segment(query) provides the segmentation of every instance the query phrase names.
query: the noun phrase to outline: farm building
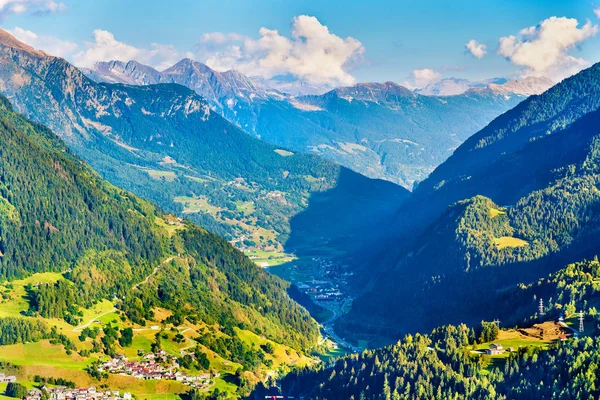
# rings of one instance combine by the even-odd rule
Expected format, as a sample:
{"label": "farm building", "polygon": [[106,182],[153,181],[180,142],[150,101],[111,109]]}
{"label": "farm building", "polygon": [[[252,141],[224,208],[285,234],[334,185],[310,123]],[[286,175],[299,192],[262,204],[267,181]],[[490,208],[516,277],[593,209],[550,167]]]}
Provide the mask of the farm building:
{"label": "farm building", "polygon": [[491,355],[496,355],[503,354],[505,351],[502,346],[503,345],[497,344],[490,344],[489,348],[487,349],[486,350],[486,354]]}

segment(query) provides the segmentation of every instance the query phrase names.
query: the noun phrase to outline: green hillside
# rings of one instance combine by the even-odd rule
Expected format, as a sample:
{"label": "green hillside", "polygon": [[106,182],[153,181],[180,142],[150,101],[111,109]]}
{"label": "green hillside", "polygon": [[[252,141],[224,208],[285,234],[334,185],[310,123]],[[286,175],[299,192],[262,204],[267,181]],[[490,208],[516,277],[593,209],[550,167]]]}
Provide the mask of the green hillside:
{"label": "green hillside", "polygon": [[[15,113],[5,97],[0,102],[0,275],[0,361],[8,361],[21,366],[23,379],[32,379],[34,374],[75,379],[78,385],[89,385],[97,378],[83,370],[101,357],[124,353],[135,359],[138,350],[163,349],[174,357],[181,357],[180,349],[191,348],[206,355],[210,365],[200,367],[233,375],[240,369],[240,378],[225,385],[233,395],[237,386],[248,388],[270,371],[294,362],[311,362],[301,354],[315,345],[319,334],[315,321],[286,294],[287,283],[266,273],[225,240],[190,223],[163,213],[147,202],[106,182],[71,152],[51,131]],[[137,379],[122,381],[108,376],[109,383],[138,394],[152,393],[148,387],[140,387]],[[186,387],[166,384],[170,393],[184,392]],[[260,346],[267,342],[278,352],[266,353]]]}
{"label": "green hillside", "polygon": [[455,399],[463,398],[484,400],[503,399],[595,398],[599,395],[597,367],[599,360],[600,340],[596,337],[570,339],[564,342],[556,340],[550,344],[531,338],[515,340],[502,340],[500,336],[507,336],[512,332],[503,330],[490,333],[493,343],[504,343],[503,353],[498,355],[486,355],[479,348],[489,348],[491,341],[481,342],[475,338],[485,330],[476,331],[464,325],[439,327],[427,335],[407,335],[395,344],[384,348],[346,356],[319,368],[298,369],[281,380],[277,387],[259,387],[249,399],[264,399],[266,394],[279,394],[310,399]]}

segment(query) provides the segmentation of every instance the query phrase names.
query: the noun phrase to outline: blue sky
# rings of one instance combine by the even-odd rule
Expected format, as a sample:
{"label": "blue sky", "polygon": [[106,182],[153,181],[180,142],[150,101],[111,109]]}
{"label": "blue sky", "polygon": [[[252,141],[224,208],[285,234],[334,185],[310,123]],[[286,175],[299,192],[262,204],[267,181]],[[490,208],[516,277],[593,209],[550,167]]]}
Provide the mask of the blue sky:
{"label": "blue sky", "polygon": [[[8,6],[1,10],[2,27],[35,46],[62,56],[80,65],[89,64],[101,58],[119,58],[133,56],[161,68],[184,56],[189,56],[219,69],[235,67],[250,75],[270,76],[280,74],[288,74],[319,83],[347,84],[356,81],[394,81],[416,86],[418,78],[462,77],[475,80],[499,76],[550,75],[555,81],[592,62],[600,61],[600,37],[596,26],[600,21],[593,11],[597,6],[587,0],[503,1],[434,1],[430,0],[408,1],[337,1],[286,1],[264,0],[245,1],[223,0],[217,1],[87,0],[8,0]],[[531,47],[527,42],[534,42],[540,38],[518,35],[524,28],[533,27],[554,16],[575,19],[575,23],[563,25],[557,20],[547,24],[545,42]],[[465,46],[471,39],[486,46],[484,55],[480,60],[467,51]],[[268,44],[259,42],[261,27],[279,31]],[[305,32],[315,32],[315,41],[292,38],[292,27]],[[498,54],[500,38],[516,35],[516,42],[507,43],[503,55]],[[330,35],[324,39],[328,43],[325,53],[318,47],[322,37],[321,26],[326,26]],[[303,14],[317,19],[294,20]],[[561,36],[573,37],[570,42],[561,43]],[[548,65],[547,57],[555,57],[555,65]],[[94,48],[95,41],[102,41],[104,48]],[[94,37],[94,30],[101,30],[102,34]],[[543,47],[549,54],[537,54]],[[303,47],[304,40],[314,44]],[[415,70],[426,70],[418,76]],[[222,36],[205,36],[217,33]]]}

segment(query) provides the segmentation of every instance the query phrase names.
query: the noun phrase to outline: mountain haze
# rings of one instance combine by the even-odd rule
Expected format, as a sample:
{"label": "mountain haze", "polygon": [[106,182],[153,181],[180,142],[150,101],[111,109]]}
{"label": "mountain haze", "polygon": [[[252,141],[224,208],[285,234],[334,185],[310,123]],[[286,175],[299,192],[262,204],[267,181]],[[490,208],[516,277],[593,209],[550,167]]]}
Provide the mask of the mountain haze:
{"label": "mountain haze", "polygon": [[[379,83],[363,83],[350,87],[337,88],[321,95],[290,96],[256,83],[236,71],[218,72],[200,63],[185,59],[166,70],[161,72],[132,61],[125,63],[117,61],[98,63],[93,69],[83,71],[94,80],[104,82],[117,82],[142,85],[154,83],[173,82],[189,87],[207,99],[213,109],[243,129],[270,143],[297,151],[315,153],[370,177],[386,179],[411,189],[415,182],[422,180],[467,138],[495,117],[518,103],[534,91],[531,84],[524,90],[523,85],[510,82],[503,85],[485,86],[479,91],[472,90],[459,95],[441,98],[419,95],[393,82]],[[537,91],[543,91],[551,83],[539,80]]]}

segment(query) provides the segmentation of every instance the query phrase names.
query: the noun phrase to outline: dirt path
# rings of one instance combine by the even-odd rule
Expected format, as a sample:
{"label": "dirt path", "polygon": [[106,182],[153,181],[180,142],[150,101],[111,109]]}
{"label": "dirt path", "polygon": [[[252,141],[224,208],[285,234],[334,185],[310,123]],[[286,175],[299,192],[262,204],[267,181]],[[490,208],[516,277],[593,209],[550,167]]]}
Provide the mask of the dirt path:
{"label": "dirt path", "polygon": [[79,325],[73,329],[73,332],[78,332],[88,327],[95,321],[104,316],[113,312],[117,311],[116,307],[111,309],[99,315],[95,316],[90,320],[86,323],[82,325]]}
{"label": "dirt path", "polygon": [[153,270],[143,281],[139,282],[132,287],[132,291],[133,290],[137,289],[140,285],[148,283],[149,279],[156,274],[162,265],[167,263],[173,260],[176,257],[172,256],[174,257],[170,257],[165,260],[160,264],[156,266]]}
{"label": "dirt path", "polygon": [[[137,289],[140,285],[148,283],[149,279],[156,274],[161,266],[173,260],[175,258],[174,256],[168,258],[155,267],[153,270],[143,281],[139,282],[132,287],[132,291],[133,290]],[[79,325],[73,329],[73,332],[78,332],[88,327],[95,321],[107,314],[117,311],[117,309],[113,307],[112,309],[105,312],[99,315],[95,316],[86,323],[82,325]]]}

